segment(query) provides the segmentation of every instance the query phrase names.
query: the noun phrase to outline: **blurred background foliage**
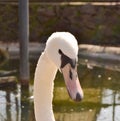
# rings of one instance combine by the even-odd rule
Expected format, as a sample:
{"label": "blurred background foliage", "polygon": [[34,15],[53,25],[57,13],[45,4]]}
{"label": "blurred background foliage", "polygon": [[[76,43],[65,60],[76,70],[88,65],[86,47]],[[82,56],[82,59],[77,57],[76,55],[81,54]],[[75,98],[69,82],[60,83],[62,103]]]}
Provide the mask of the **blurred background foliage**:
{"label": "blurred background foliage", "polygon": [[[30,12],[30,17],[29,15],[30,21],[30,41],[46,42],[46,40],[51,33],[57,31],[68,31],[74,34],[78,40],[79,43],[103,45],[107,45],[109,46],[113,45],[116,46],[120,46],[120,5],[103,5],[92,5],[91,3],[87,3],[84,5],[64,5],[40,4],[39,0],[37,0],[38,4],[33,4],[36,2],[32,0],[30,0],[30,8],[29,6]],[[9,42],[13,41],[14,42],[18,41],[18,36],[19,31],[18,29],[19,25],[18,16],[18,5],[16,4],[9,4],[11,3],[7,2],[12,0],[4,0],[4,3],[7,1],[5,5],[0,3],[0,41]],[[83,0],[83,2],[86,1],[96,1],[90,0]],[[48,1],[47,4],[49,0],[44,1],[44,2]],[[12,1],[17,1],[18,0],[14,0]],[[107,0],[105,1],[109,1],[111,0]]]}

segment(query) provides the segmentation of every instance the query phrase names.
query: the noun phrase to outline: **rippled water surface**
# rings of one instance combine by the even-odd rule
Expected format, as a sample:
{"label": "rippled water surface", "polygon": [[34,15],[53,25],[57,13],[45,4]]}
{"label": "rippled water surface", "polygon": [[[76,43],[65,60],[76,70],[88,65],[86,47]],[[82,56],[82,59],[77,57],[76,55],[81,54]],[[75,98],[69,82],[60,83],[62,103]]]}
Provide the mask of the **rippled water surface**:
{"label": "rippled water surface", "polygon": [[[79,103],[73,102],[69,97],[66,90],[62,75],[58,73],[55,80],[55,87],[54,94],[53,107],[56,120],[57,121],[120,121],[120,72],[118,71],[101,68],[95,67],[90,66],[92,65],[81,65],[82,60],[80,60],[78,68],[78,73],[80,81],[81,84],[84,92],[84,99]],[[0,121],[35,121],[34,119],[33,100],[31,96],[32,96],[33,92],[33,74],[36,61],[32,61],[30,64],[31,70],[31,77],[29,89],[25,88],[23,88],[18,84],[15,86],[8,86],[0,89]],[[17,69],[18,69],[18,61],[14,60],[12,60],[0,68],[3,69],[10,70]],[[87,59],[83,61],[87,62]],[[104,67],[103,64],[102,67]]]}

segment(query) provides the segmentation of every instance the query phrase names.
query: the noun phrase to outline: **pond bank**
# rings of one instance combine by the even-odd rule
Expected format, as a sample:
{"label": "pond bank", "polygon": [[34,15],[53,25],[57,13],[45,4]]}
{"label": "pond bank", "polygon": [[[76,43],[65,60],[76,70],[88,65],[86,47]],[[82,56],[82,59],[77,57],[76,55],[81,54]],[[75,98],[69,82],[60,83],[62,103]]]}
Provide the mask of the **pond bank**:
{"label": "pond bank", "polygon": [[[79,54],[78,54],[80,58],[85,58],[85,59],[89,58],[90,59],[94,59],[96,61],[100,61],[100,60],[104,61],[108,63],[108,62],[117,63],[118,65],[117,69],[118,68],[120,71],[120,48],[118,47],[112,47],[102,46],[90,45],[86,44],[82,44],[80,45],[79,46]],[[19,57],[19,43],[0,43],[0,49],[6,50],[9,55],[9,58],[12,59],[18,59]],[[43,50],[44,50],[45,46],[45,44],[41,43],[30,43],[29,46],[30,59],[38,59],[38,58]]]}
{"label": "pond bank", "polygon": [[79,58],[81,58],[81,62],[79,63],[81,63],[88,66],[88,68],[92,69],[95,65],[96,66],[109,69],[112,70],[120,71],[120,49],[119,47],[115,47],[99,46],[91,45],[87,45],[81,44],[83,45],[79,45]]}

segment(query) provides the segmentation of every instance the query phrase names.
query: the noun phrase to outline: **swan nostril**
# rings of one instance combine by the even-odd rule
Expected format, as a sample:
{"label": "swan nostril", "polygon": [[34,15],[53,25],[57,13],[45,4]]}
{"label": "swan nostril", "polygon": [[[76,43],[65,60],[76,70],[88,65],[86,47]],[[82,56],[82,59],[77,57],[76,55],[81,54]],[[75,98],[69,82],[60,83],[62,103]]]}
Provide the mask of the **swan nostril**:
{"label": "swan nostril", "polygon": [[76,101],[81,101],[82,99],[79,93],[77,91],[76,97]]}
{"label": "swan nostril", "polygon": [[72,81],[72,76],[73,78],[72,74],[71,69],[69,72],[69,76]]}

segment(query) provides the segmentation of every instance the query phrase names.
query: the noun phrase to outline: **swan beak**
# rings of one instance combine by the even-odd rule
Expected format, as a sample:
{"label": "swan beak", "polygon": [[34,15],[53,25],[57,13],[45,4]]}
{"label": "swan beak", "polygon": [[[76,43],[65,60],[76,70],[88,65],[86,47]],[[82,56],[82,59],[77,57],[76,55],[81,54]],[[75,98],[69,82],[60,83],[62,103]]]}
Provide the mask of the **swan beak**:
{"label": "swan beak", "polygon": [[81,101],[83,97],[83,91],[80,84],[78,77],[77,70],[77,66],[74,68],[72,68],[70,64],[66,64],[61,70],[64,77],[65,83],[69,94],[72,99],[76,101]]}

